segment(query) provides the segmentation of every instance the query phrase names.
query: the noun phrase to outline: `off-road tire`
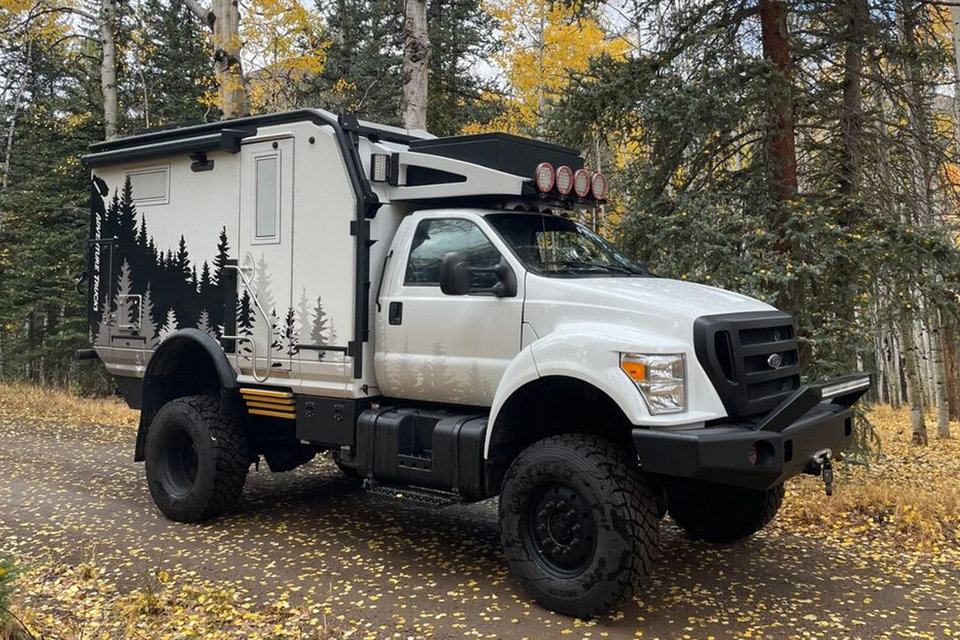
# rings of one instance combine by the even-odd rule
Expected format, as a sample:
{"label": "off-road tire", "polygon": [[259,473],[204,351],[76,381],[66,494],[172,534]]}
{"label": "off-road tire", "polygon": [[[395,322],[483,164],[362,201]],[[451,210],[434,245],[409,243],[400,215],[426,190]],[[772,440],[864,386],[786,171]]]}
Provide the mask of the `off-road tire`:
{"label": "off-road tire", "polygon": [[675,488],[670,497],[669,515],[690,537],[716,543],[732,543],[756,533],[773,520],[782,504],[785,492],[782,484],[766,490],[758,490],[706,482],[686,481]]}
{"label": "off-road tire", "polygon": [[[546,608],[571,616],[588,617],[603,614],[626,600],[652,569],[659,536],[656,496],[632,457],[609,441],[591,435],[571,434],[546,438],[528,447],[510,464],[503,482],[499,510],[502,546],[510,568],[525,590]],[[595,533],[570,541],[563,526],[572,519],[584,531]],[[558,553],[563,564],[572,545],[578,551],[570,554],[569,568],[554,563]],[[553,491],[564,497],[562,506],[549,500]],[[551,514],[545,528],[542,514],[549,509]],[[592,550],[580,553],[593,537]],[[561,537],[553,537],[557,528]]]}
{"label": "off-road tire", "polygon": [[250,464],[245,433],[240,427],[224,419],[221,414],[219,400],[211,396],[199,395],[173,399],[162,407],[151,424],[146,441],[146,474],[150,491],[156,505],[168,519],[183,522],[198,522],[213,518],[226,512],[239,501]]}

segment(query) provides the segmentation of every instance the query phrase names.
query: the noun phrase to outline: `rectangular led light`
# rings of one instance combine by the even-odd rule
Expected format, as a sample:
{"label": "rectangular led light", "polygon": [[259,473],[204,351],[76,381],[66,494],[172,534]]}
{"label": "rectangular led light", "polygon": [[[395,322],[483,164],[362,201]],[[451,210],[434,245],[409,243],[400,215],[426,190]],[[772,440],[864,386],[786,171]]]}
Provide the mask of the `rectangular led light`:
{"label": "rectangular led light", "polygon": [[372,154],[371,161],[371,180],[377,182],[385,182],[388,180],[389,172],[389,156],[385,154]]}
{"label": "rectangular led light", "polygon": [[852,392],[870,387],[870,376],[839,382],[834,384],[826,385],[821,388],[821,399],[827,399],[843,395]]}

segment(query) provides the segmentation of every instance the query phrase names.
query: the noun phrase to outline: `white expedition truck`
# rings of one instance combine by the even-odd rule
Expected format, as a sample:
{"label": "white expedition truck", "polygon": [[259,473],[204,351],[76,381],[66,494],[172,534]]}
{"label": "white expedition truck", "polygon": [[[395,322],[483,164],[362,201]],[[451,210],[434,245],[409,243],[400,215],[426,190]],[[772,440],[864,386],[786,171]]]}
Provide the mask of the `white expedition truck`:
{"label": "white expedition truck", "polygon": [[131,406],[142,410],[134,459],[145,460],[149,490],[162,513],[176,521],[195,522],[222,514],[239,500],[249,466],[263,457],[272,471],[288,471],[327,451],[346,475],[427,501],[500,497],[499,513],[505,557],[521,584],[544,606],[573,615],[596,615],[624,600],[651,570],[660,520],[667,513],[691,536],[728,543],[757,532],[773,518],[784,496],[783,482],[802,471],[832,477],[830,460],[852,441],[852,406],[871,384],[865,373],[811,385],[802,385],[792,318],[762,302],[724,290],[655,276],[622,256],[602,238],[561,214],[578,206],[598,206],[607,196],[604,176],[588,172],[574,150],[505,134],[437,138],[312,109],[185,127],[94,144],[84,160],[93,173],[87,285],[92,347],[77,355],[101,358]]}

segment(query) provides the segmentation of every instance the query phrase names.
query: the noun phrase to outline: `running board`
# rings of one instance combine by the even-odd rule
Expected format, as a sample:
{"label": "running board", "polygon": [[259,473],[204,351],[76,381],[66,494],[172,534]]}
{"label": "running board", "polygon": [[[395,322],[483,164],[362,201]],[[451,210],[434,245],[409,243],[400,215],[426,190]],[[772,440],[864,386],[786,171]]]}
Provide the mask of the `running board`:
{"label": "running board", "polygon": [[365,489],[370,493],[375,495],[393,499],[409,501],[436,507],[445,507],[453,504],[466,502],[461,496],[447,492],[420,488],[385,485],[372,482],[368,479],[364,483]]}

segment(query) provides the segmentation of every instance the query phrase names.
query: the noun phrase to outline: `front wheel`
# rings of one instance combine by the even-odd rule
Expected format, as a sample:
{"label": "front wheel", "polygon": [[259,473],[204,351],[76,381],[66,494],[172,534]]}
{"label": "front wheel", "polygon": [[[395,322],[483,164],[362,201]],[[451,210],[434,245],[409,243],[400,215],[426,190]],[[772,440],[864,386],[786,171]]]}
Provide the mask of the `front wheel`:
{"label": "front wheel", "polygon": [[219,399],[209,396],[189,396],[172,400],[162,407],[151,424],[146,443],[146,474],[150,491],[156,505],[167,518],[182,522],[196,522],[206,520],[224,513],[239,500],[250,465],[245,434],[239,426],[225,420],[221,415]]}
{"label": "front wheel", "polygon": [[669,499],[669,513],[675,522],[691,537],[718,543],[732,543],[755,533],[772,521],[782,504],[785,492],[782,483],[764,491],[706,482],[686,481],[675,488]]}
{"label": "front wheel", "polygon": [[629,456],[610,442],[593,436],[574,434],[547,438],[528,447],[513,461],[504,478],[499,510],[502,543],[509,566],[527,592],[546,608],[572,616],[593,616],[608,611],[629,597],[644,577],[651,572],[659,535],[659,526],[655,494]]}

